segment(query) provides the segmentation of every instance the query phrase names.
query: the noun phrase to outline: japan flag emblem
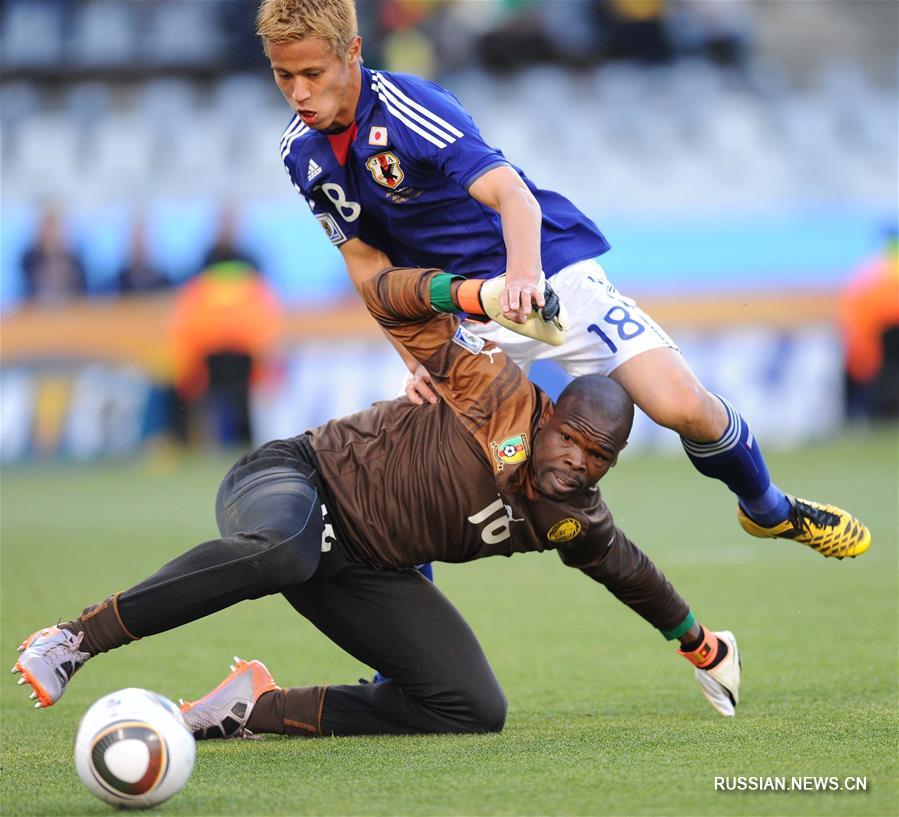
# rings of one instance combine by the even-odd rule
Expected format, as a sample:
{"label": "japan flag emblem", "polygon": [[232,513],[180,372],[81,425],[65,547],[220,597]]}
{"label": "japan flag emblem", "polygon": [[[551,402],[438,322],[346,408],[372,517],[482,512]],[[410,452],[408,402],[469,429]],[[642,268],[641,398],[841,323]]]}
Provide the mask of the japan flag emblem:
{"label": "japan flag emblem", "polygon": [[370,128],[369,145],[380,146],[386,146],[388,142],[388,137],[387,128],[384,126],[374,126]]}

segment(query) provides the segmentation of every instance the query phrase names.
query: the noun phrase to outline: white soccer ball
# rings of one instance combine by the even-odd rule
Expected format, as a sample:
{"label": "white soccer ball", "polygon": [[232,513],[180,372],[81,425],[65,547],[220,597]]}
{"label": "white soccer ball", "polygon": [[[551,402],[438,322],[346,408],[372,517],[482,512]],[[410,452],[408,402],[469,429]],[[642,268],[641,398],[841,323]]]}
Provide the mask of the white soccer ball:
{"label": "white soccer ball", "polygon": [[127,688],[106,695],[92,705],[81,719],[75,736],[74,757],[78,776],[90,792],[103,801],[120,808],[140,809],[155,806],[170,798],[184,787],[192,771],[195,758],[195,741],[176,705],[163,696],[148,690],[137,688]]}

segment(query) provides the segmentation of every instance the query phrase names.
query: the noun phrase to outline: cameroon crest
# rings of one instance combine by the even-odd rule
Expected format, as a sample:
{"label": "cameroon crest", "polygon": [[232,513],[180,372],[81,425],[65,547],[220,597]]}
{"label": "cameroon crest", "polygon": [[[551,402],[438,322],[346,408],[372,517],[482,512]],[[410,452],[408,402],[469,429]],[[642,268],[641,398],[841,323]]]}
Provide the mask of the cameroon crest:
{"label": "cameroon crest", "polygon": [[398,188],[404,178],[404,173],[400,166],[400,161],[394,152],[382,152],[372,156],[367,160],[366,165],[377,183],[392,190]]}
{"label": "cameroon crest", "polygon": [[498,470],[502,471],[504,466],[517,464],[527,459],[530,453],[529,448],[527,434],[523,433],[506,439],[499,443],[491,442],[491,447],[493,454],[498,466]]}

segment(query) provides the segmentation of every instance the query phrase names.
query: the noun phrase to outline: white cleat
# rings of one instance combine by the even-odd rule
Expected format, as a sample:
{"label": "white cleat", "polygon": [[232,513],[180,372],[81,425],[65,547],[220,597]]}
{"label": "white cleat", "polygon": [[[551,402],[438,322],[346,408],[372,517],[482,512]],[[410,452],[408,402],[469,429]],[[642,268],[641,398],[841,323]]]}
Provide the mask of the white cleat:
{"label": "white cleat", "polygon": [[729,630],[713,633],[728,646],[728,654],[717,666],[708,670],[695,668],[695,676],[703,694],[710,703],[722,716],[733,717],[736,713],[736,707],[739,702],[739,689],[741,677],[741,661],[735,637]]}
{"label": "white cleat", "polygon": [[76,635],[67,630],[54,626],[35,632],[19,645],[18,649],[22,654],[10,672],[23,675],[18,680],[19,685],[29,684],[33,689],[29,699],[36,700],[34,708],[46,708],[58,701],[71,678],[91,655],[79,649],[83,639],[83,632]]}
{"label": "white cleat", "polygon": [[202,698],[194,702],[179,701],[182,714],[196,740],[220,738],[240,738],[250,736],[246,724],[255,705],[261,695],[267,692],[279,689],[271,674],[262,662],[255,660],[247,662],[235,656],[230,673],[218,686]]}

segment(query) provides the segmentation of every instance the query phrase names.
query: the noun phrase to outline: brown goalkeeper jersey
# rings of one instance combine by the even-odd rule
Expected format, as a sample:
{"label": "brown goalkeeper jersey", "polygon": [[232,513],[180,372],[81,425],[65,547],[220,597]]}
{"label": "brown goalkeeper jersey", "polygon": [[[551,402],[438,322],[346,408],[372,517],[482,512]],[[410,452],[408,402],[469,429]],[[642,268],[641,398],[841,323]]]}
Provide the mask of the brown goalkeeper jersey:
{"label": "brown goalkeeper jersey", "polygon": [[468,332],[455,316],[436,313],[430,307],[430,281],[437,270],[394,269],[365,283],[362,296],[375,319],[427,369],[442,400],[434,405],[414,405],[405,399],[380,402],[359,413],[330,422],[307,433],[319,467],[327,505],[350,549],[367,562],[384,567],[402,567],[430,561],[465,562],[487,556],[556,549],[565,564],[581,569],[663,631],[678,626],[690,612],[686,604],[647,557],[617,529],[597,487],[563,502],[549,500],[535,490],[531,468],[531,446],[551,402],[497,346]]}

